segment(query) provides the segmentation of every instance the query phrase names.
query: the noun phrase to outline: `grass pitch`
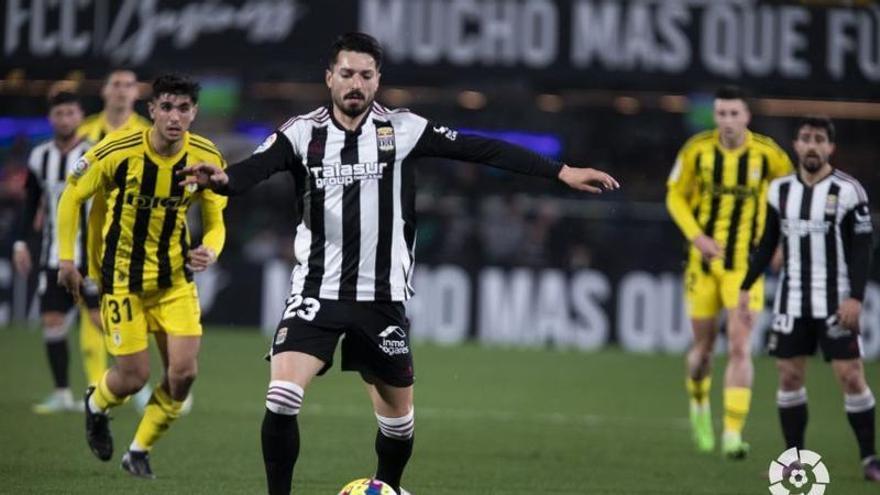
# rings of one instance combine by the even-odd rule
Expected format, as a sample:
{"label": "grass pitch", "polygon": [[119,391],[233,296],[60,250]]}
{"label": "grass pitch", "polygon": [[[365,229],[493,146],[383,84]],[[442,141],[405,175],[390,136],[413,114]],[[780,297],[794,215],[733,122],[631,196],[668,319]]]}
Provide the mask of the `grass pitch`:
{"label": "grass pitch", "polygon": [[[404,486],[416,495],[563,494],[768,494],[767,466],[783,449],[775,408],[775,372],[771,359],[759,358],[756,363],[756,387],[745,435],[753,448],[747,461],[725,461],[718,455],[699,455],[690,444],[683,384],[683,360],[680,356],[634,355],[611,350],[594,354],[540,350],[488,349],[475,346],[449,347],[418,345],[414,349],[416,361],[416,449],[404,479]],[[265,494],[259,435],[269,367],[261,358],[269,343],[255,332],[215,328],[206,329],[192,413],[178,421],[153,451],[152,462],[157,481],[136,480],[120,469],[119,461],[135,430],[138,415],[130,405],[115,409],[112,427],[117,450],[111,463],[96,461],[85,444],[82,415],[36,416],[29,408],[49,390],[50,380],[38,330],[0,329],[0,494]],[[310,386],[300,420],[302,444],[293,493],[304,495],[333,495],[349,480],[370,475],[374,469],[373,440],[377,426],[358,376],[334,370]],[[844,414],[841,395],[826,364],[814,360],[809,371],[810,420],[807,447],[821,453],[832,478],[825,494],[877,494],[878,487],[862,481],[856,446]],[[716,428],[720,427],[722,368],[721,359],[716,364],[713,394]],[[78,392],[84,385],[77,353],[72,351],[73,386]],[[877,363],[867,364],[868,378],[877,388]]]}

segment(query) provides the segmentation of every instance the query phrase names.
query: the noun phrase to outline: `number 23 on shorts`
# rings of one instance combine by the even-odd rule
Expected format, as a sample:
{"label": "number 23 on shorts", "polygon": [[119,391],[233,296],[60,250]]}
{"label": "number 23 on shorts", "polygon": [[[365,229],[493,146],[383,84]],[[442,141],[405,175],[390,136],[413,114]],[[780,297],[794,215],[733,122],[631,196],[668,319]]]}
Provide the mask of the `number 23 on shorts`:
{"label": "number 23 on shorts", "polygon": [[298,317],[306,321],[313,321],[321,307],[320,301],[310,297],[303,298],[302,296],[297,294],[289,297],[286,302],[287,305],[283,314],[282,320],[294,319]]}

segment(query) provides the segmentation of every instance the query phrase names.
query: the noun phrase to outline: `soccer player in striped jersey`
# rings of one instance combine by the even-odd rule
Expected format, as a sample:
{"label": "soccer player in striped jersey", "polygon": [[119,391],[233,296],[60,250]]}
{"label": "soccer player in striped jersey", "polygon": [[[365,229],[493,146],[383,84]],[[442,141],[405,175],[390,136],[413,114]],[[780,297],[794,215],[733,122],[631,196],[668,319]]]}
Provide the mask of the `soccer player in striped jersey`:
{"label": "soccer player in striped jersey", "polygon": [[[58,217],[60,252],[59,283],[77,295],[82,281],[73,264],[73,248],[79,222],[79,206],[99,191],[107,196],[108,210],[102,230],[101,289],[101,310],[107,348],[116,361],[95,387],[89,387],[86,393],[86,438],[94,454],[104,462],[112,457],[113,445],[108,423],[108,411],[145,386],[149,375],[148,332],[153,334],[163,358],[164,376],[154,391],[121,466],[135,476],[153,478],[148,452],[178,416],[195,377],[201,333],[200,308],[193,273],[213,264],[224,245],[225,231],[222,214],[226,199],[212,192],[179,185],[174,173],[193,163],[209,163],[225,169],[225,161],[211,141],[187,131],[197,113],[199,84],[183,77],[165,74],[155,80],[149,108],[154,125],[146,130],[122,131],[111,134],[86,154],[76,165],[61,200]],[[192,248],[186,221],[186,212],[194,201],[200,201],[204,231],[201,247]]]}
{"label": "soccer player in striped jersey", "polygon": [[284,171],[294,177],[301,215],[296,230],[295,248],[297,263],[292,275],[291,291],[270,351],[271,371],[261,436],[269,494],[290,494],[293,469],[299,453],[298,415],[308,383],[331,367],[335,349],[342,335],[342,369],[361,373],[378,423],[375,446],[378,459],[376,477],[405,495],[399,484],[414,445],[413,360],[409,342],[409,325],[403,303],[414,293],[411,282],[416,232],[414,170],[419,158],[440,157],[482,163],[515,172],[556,179],[575,189],[596,193],[620,186],[609,174],[593,169],[571,167],[500,141],[462,134],[403,109],[391,110],[373,101],[379,86],[382,51],[376,39],[360,32],[342,35],[332,47],[325,76],[332,104],[293,118],[268,137],[249,159],[230,167],[228,175],[215,165],[200,165],[188,168],[185,184],[196,183],[225,194],[239,194],[273,174]]}
{"label": "soccer player in striped jersey", "polygon": [[[772,139],[749,131],[750,112],[742,91],[734,87],[724,87],[715,94],[714,117],[717,129],[700,133],[690,139],[680,151],[668,181],[667,206],[673,219],[691,244],[684,276],[686,297],[694,338],[687,360],[686,387],[690,397],[690,415],[693,436],[698,450],[710,453],[716,447],[709,402],[712,357],[717,330],[717,319],[722,309],[727,309],[728,362],[724,382],[724,431],[722,437],[722,453],[729,458],[744,458],[749,445],[742,441],[742,432],[750,406],[753,371],[750,347],[751,327],[740,325],[743,320],[729,316],[737,306],[739,289],[746,270],[749,250],[759,241],[764,226],[765,208],[763,199],[770,180],[791,173],[792,165],[787,155]],[[760,311],[764,305],[763,281],[759,280],[751,290],[750,312]]]}
{"label": "soccer player in striped jersey", "polygon": [[[61,92],[50,98],[48,118],[54,133],[53,139],[40,144],[32,150],[29,157],[25,204],[19,223],[18,238],[13,247],[13,260],[17,272],[25,278],[30,271],[32,263],[26,240],[32,230],[37,213],[42,213],[42,247],[39,262],[40,268],[38,288],[44,342],[55,389],[44,401],[34,406],[34,412],[44,414],[62,411],[82,411],[82,404],[75,401],[69,386],[69,355],[67,337],[70,322],[66,316],[76,305],[72,297],[57,284],[58,260],[58,243],[55,220],[59,200],[69,173],[82,155],[88,150],[92,143],[76,134],[76,129],[82,120],[82,109],[76,96],[67,92]],[[85,288],[84,304],[80,309],[80,345],[87,377],[90,383],[96,382],[106,369],[106,360],[100,324],[97,287],[90,279]],[[81,235],[75,253],[76,264],[85,274],[86,256],[85,235]]]}
{"label": "soccer player in striped jersey", "polygon": [[[764,236],[752,257],[739,299],[741,310],[748,306],[748,291],[766,268],[777,247],[781,245],[784,260],[782,273],[775,299],[772,329],[768,344],[770,354],[776,357],[779,374],[777,402],[782,429],[787,448],[804,448],[804,436],[807,422],[806,359],[820,347],[844,393],[844,408],[858,444],[864,479],[880,483],[880,466],[875,447],[875,399],[866,381],[861,355],[859,322],[869,269],[873,226],[866,192],[857,180],[832,166],[829,160],[835,149],[835,129],[830,119],[816,116],[802,119],[797,127],[794,145],[799,164],[797,173],[771,182],[767,201],[767,224]],[[740,311],[740,315],[748,319],[748,312]]]}
{"label": "soccer player in striped jersey", "polygon": [[[136,113],[134,107],[139,95],[137,75],[133,70],[119,68],[110,71],[105,78],[101,93],[103,108],[100,112],[86,117],[77,130],[77,134],[87,139],[93,144],[97,144],[109,134],[116,131],[141,130],[149,128],[151,124],[149,120]],[[101,231],[106,213],[106,201],[102,194],[96,194],[92,199],[88,219],[88,275],[91,280],[100,279]],[[96,385],[106,370],[107,364],[102,335],[95,337],[93,333],[86,333],[87,339],[84,343],[91,351],[84,358],[90,385]],[[149,397],[148,385],[142,392],[135,397],[134,403],[143,409]]]}

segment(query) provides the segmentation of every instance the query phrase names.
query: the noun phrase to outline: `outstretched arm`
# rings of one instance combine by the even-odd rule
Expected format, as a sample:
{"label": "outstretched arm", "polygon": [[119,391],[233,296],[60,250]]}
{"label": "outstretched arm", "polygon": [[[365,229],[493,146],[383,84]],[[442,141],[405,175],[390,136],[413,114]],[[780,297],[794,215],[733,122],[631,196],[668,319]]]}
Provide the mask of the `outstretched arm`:
{"label": "outstretched arm", "polygon": [[195,184],[226,196],[231,196],[241,194],[278,172],[292,169],[300,160],[294,151],[289,139],[282,133],[276,130],[249,158],[230,166],[224,171],[221,167],[211,164],[202,163],[188,166],[177,173],[184,177],[180,183],[183,187],[189,184]]}
{"label": "outstretched arm", "polygon": [[484,164],[516,173],[558,179],[575,189],[596,193],[619,188],[619,183],[607,173],[595,169],[572,167],[504,141],[472,135],[461,134],[447,127],[428,122],[412,153],[417,156],[433,156]]}

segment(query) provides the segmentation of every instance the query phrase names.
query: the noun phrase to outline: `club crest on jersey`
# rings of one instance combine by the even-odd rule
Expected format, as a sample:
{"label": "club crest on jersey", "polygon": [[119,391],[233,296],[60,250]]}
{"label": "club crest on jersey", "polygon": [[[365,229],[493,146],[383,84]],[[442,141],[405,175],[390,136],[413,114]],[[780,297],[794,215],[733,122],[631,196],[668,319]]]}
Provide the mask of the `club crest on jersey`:
{"label": "club crest on jersey", "polygon": [[186,191],[192,194],[194,194],[198,189],[198,184],[194,183],[189,183],[185,188]]}
{"label": "club crest on jersey", "polygon": [[378,127],[376,130],[377,143],[379,151],[388,152],[394,150],[395,146],[394,131],[392,127]]}
{"label": "club crest on jersey", "polygon": [[75,164],[73,169],[71,173],[77,179],[83,176],[89,167],[89,162],[84,156],[79,158]]}
{"label": "club crest on jersey", "polygon": [[283,343],[286,339],[288,331],[287,327],[282,327],[280,328],[279,328],[276,334],[275,339],[274,341],[275,345],[279,345]]}
{"label": "club crest on jersey", "polygon": [[836,213],[838,201],[838,195],[828,195],[826,200],[825,211],[825,215],[833,215]]}
{"label": "club crest on jersey", "polygon": [[255,150],[252,154],[258,154],[263,152],[270,148],[275,142],[277,138],[277,134],[273,133],[266,138]]}

